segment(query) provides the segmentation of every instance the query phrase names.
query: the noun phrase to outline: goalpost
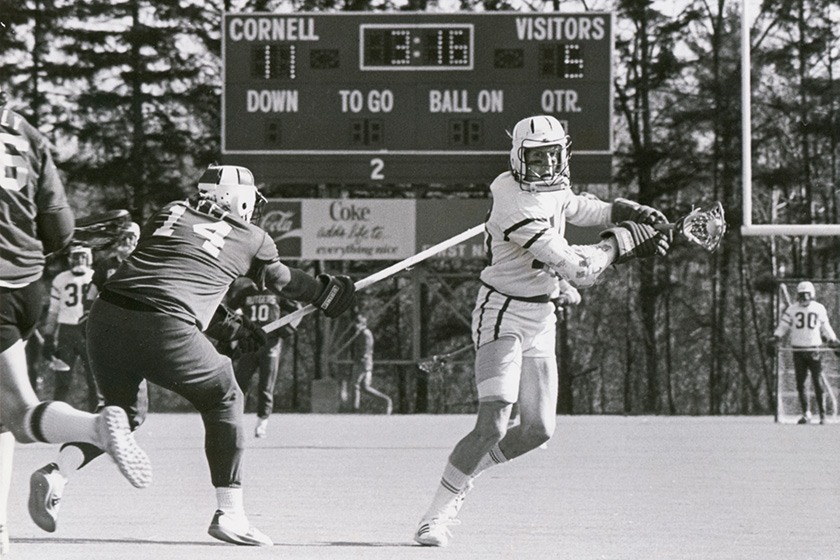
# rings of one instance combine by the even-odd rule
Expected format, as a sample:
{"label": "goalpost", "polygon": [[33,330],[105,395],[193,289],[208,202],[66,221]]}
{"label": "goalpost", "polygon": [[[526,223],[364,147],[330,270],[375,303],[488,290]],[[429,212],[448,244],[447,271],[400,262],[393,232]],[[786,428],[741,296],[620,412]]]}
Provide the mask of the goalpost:
{"label": "goalpost", "polygon": [[[787,345],[777,347],[776,356],[776,421],[780,423],[796,423],[803,414],[798,397],[791,348]],[[820,350],[822,366],[822,377],[824,408],[826,415],[826,423],[840,423],[840,357],[840,350],[823,346]],[[826,307],[830,321],[840,316],[840,280],[813,280],[816,292],[815,299]],[[776,325],[787,306],[794,301],[796,296],[795,287],[799,280],[786,280],[778,285],[778,303],[776,314]],[[805,384],[808,407],[814,422],[818,421],[818,408],[810,374]],[[838,325],[832,322],[832,327],[838,330]]]}
{"label": "goalpost", "polygon": [[[840,236],[840,224],[753,224],[752,191],[751,104],[750,9],[751,0],[741,0],[741,45],[742,159],[742,217],[741,236]],[[797,392],[791,347],[779,347],[776,356],[776,422],[796,423],[802,414]],[[840,423],[838,404],[840,397],[840,351],[824,347],[820,350],[822,361],[826,421]],[[824,281],[809,279],[815,284],[816,300],[826,306],[833,328],[840,329],[835,321],[840,315],[840,281]],[[778,284],[777,306],[774,326],[778,324],[782,312],[794,300],[796,280],[786,279]],[[809,410],[817,417],[817,408],[810,376],[806,383]]]}

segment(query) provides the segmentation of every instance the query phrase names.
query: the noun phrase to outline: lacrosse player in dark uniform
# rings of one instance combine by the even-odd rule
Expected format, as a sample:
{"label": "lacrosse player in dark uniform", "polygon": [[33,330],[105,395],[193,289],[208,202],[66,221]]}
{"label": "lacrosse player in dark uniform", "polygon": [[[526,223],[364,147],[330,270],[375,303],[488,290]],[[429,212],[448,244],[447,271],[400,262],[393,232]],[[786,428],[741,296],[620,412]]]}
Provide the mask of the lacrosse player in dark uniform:
{"label": "lacrosse player in dark uniform", "polygon": [[[207,532],[217,539],[241,545],[271,546],[273,541],[250,524],[243,508],[242,465],[245,442],[243,423],[243,394],[237,384],[230,359],[218,353],[208,337],[258,345],[266,343],[265,332],[219,304],[235,279],[244,276],[282,296],[315,305],[328,317],[336,316],[352,306],[355,288],[349,277],[322,274],[316,278],[281,263],[272,237],[251,222],[257,203],[263,200],[248,169],[231,165],[210,166],[199,180],[196,197],[166,205],[143,226],[138,246],[106,283],[90,310],[87,331],[89,359],[107,403],[127,409],[133,428],[140,425],[146,412],[138,393],[144,379],[185,397],[201,414],[205,429],[205,452],[218,505]],[[59,495],[68,473],[53,479]],[[215,311],[219,316],[208,329]]]}
{"label": "lacrosse player in dark uniform", "polygon": [[68,204],[63,186],[51,156],[48,141],[20,115],[5,106],[5,97],[0,90],[0,557],[8,551],[8,534],[6,530],[7,500],[15,438],[21,443],[42,442],[56,443],[72,441],[88,442],[107,450],[127,478],[136,486],[148,485],[151,475],[148,459],[136,445],[130,431],[125,413],[118,407],[108,407],[97,415],[79,411],[62,402],[39,401],[29,380],[25,350],[26,341],[34,331],[41,314],[45,294],[41,280],[45,264],[45,255],[62,250],[70,244],[74,228],[74,217]]}
{"label": "lacrosse player in dark uniform", "polygon": [[[254,433],[255,437],[262,438],[267,436],[268,421],[273,409],[274,393],[284,341],[293,334],[300,320],[295,323],[283,326],[278,332],[269,335],[268,343],[255,351],[249,352],[234,351],[233,362],[236,379],[243,392],[247,395],[251,379],[256,371],[259,375],[256,387],[256,405],[257,421]],[[282,297],[267,289],[260,290],[253,282],[246,279],[230,297],[229,305],[252,323],[261,327],[277,320],[283,315],[298,310],[301,305]]]}
{"label": "lacrosse player in dark uniform", "polygon": [[[555,353],[555,299],[559,298],[563,279],[578,286],[592,285],[611,264],[667,253],[672,234],[658,232],[652,224],[667,221],[659,211],[621,198],[610,204],[588,195],[578,195],[570,189],[568,163],[568,138],[560,122],[550,115],[524,118],[513,127],[509,171],[498,176],[490,186],[493,203],[485,225],[485,240],[489,261],[480,275],[481,283],[473,313],[472,332],[476,350],[475,373],[479,401],[476,425],[453,449],[435,495],[414,536],[418,543],[429,546],[447,546],[450,537],[449,526],[457,523],[456,516],[475,477],[488,467],[509,461],[545,444],[555,430],[558,375]],[[565,221],[578,226],[605,226],[601,242],[591,245],[571,245],[564,239]],[[515,402],[519,403],[521,423],[508,429],[509,416]]]}

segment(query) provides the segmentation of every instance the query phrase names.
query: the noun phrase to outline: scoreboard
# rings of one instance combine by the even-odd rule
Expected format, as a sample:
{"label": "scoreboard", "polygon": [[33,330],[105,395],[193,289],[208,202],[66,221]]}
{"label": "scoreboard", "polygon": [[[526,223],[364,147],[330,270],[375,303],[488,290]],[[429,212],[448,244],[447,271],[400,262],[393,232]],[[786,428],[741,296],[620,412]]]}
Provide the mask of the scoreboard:
{"label": "scoreboard", "polygon": [[280,183],[487,183],[507,168],[511,143],[507,133],[521,117],[549,113],[563,122],[572,141],[572,183],[604,183],[610,179],[612,146],[612,98],[613,20],[611,12],[523,13],[514,12],[452,13],[398,12],[394,13],[226,13],[223,18],[222,152],[226,163],[250,166],[259,180]]}

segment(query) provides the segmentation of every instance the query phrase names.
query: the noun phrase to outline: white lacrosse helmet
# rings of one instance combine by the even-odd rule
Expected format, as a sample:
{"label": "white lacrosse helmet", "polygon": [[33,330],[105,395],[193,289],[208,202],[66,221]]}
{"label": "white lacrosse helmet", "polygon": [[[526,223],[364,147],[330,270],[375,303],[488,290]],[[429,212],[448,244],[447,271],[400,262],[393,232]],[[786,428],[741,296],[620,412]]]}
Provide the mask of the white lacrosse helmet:
{"label": "white lacrosse helmet", "polygon": [[[547,192],[560,190],[569,187],[569,138],[561,124],[555,117],[548,115],[538,115],[523,119],[518,122],[510,135],[512,139],[512,146],[510,154],[510,169],[512,174],[524,189],[533,192]],[[529,164],[526,156],[529,150],[544,152],[539,164]]]}
{"label": "white lacrosse helmet", "polygon": [[88,271],[92,265],[92,252],[90,248],[82,245],[74,245],[70,247],[69,258],[70,270],[76,275],[81,275]]}
{"label": "white lacrosse helmet", "polygon": [[140,235],[140,227],[138,223],[131,221],[125,228],[121,234],[116,246],[116,251],[120,254],[121,258],[125,258],[136,248]]}
{"label": "white lacrosse helmet", "polygon": [[815,288],[812,282],[808,281],[803,281],[797,284],[796,291],[800,300],[806,300],[802,297],[805,293],[809,295],[808,301],[815,299]]}
{"label": "white lacrosse helmet", "polygon": [[199,194],[204,199],[211,200],[224,209],[236,216],[246,221],[251,221],[257,202],[265,200],[256,188],[253,175],[250,170],[244,167],[228,165],[210,165],[199,180],[198,185]]}

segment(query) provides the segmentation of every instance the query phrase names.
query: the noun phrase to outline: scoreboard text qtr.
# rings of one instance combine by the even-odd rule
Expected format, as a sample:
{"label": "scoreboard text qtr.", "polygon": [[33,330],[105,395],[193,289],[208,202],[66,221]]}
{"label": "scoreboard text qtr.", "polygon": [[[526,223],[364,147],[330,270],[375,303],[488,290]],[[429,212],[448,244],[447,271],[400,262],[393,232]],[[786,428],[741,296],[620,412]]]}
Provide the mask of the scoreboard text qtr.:
{"label": "scoreboard text qtr.", "polygon": [[226,14],[223,20],[223,152],[228,163],[239,162],[281,180],[311,182],[486,182],[505,169],[510,143],[507,133],[519,119],[532,114],[552,114],[565,124],[573,142],[572,178],[589,182],[608,181],[612,143],[612,14],[599,12],[522,14],[521,13],[366,13]]}

